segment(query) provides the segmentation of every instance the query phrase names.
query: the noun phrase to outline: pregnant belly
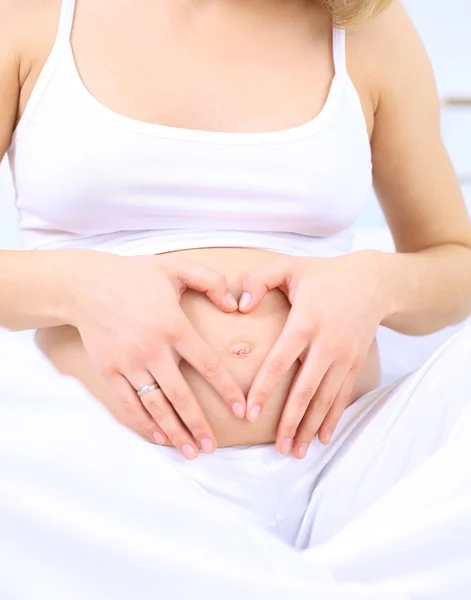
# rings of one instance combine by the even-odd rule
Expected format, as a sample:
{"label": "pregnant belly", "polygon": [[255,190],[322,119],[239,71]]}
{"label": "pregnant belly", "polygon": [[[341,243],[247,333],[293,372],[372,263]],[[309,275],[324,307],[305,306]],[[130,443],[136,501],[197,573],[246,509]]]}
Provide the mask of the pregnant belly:
{"label": "pregnant belly", "polygon": [[[286,297],[279,291],[269,292],[259,308],[251,314],[244,315],[240,313],[227,314],[220,311],[204,295],[189,291],[182,297],[182,307],[192,324],[223,362],[246,395],[261,365],[282,330],[287,318],[290,307]],[[274,442],[277,427],[290,386],[300,364],[295,363],[276,390],[256,423],[252,424],[235,418],[219,397],[205,381],[189,364],[182,362],[180,366],[183,374],[204,411],[215,433],[219,447]],[[92,364],[84,348],[78,331],[69,325],[37,331],[36,339],[38,346],[61,373],[72,376],[80,380],[97,399],[104,404],[119,421],[126,425],[126,413],[114,398],[111,389]],[[232,292],[238,298],[241,292],[242,276],[252,266],[273,256],[265,251],[241,249],[202,249],[186,251],[178,253],[222,272],[226,275]],[[357,379],[352,399],[357,398],[378,385],[380,372],[378,351],[376,341],[371,348],[366,362]]]}

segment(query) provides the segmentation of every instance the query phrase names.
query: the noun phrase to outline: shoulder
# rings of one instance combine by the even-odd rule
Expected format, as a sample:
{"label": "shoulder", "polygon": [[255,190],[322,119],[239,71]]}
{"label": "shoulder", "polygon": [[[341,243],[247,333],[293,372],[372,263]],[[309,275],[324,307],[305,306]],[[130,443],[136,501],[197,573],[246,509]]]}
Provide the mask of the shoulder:
{"label": "shoulder", "polygon": [[55,40],[62,2],[58,0],[0,0],[0,60],[5,61],[15,62],[18,68],[18,74],[20,83],[25,80],[34,63],[45,53],[50,52]]}
{"label": "shoulder", "polygon": [[351,64],[352,71],[367,82],[368,89],[376,110],[382,97],[394,90],[398,91],[410,88],[415,89],[424,83],[429,87],[434,87],[434,80],[433,73],[427,53],[417,32],[403,4],[399,0],[395,0],[382,13],[367,23],[347,33],[347,44],[349,60]]}
{"label": "shoulder", "polygon": [[62,0],[0,0],[0,42],[3,44],[15,42],[20,44],[27,41],[27,35],[41,35],[42,28],[57,24],[59,17],[61,8]]}

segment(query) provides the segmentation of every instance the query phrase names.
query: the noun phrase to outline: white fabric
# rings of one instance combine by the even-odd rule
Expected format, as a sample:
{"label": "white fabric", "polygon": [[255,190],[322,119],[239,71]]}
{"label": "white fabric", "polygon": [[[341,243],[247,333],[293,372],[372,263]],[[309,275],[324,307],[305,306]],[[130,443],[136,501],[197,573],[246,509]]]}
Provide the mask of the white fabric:
{"label": "white fabric", "polygon": [[471,353],[471,327],[461,330],[420,369],[389,388],[366,396],[346,411],[330,448],[314,443],[305,462],[279,456],[270,446],[217,451],[216,455],[186,464],[175,451],[151,446],[115,423],[76,381],[58,375],[28,341],[8,332],[0,335],[0,597],[4,600],[94,600],[150,597],[274,600],[296,597],[330,600],[467,600],[471,594],[471,384],[468,370]]}
{"label": "white fabric", "polygon": [[24,247],[31,249],[47,249],[84,247],[124,254],[152,254],[198,247],[255,247],[293,255],[333,256],[351,251],[352,236],[349,227],[365,207],[372,181],[371,150],[360,100],[345,67],[345,32],[335,29],[333,36],[335,74],[327,101],[320,114],[305,124],[282,131],[258,133],[228,133],[191,130],[141,122],[111,111],[89,92],[77,69],[69,39],[73,21],[75,0],[63,0],[62,16],[56,43],[39,79],[13,138],[8,154],[13,176]]}

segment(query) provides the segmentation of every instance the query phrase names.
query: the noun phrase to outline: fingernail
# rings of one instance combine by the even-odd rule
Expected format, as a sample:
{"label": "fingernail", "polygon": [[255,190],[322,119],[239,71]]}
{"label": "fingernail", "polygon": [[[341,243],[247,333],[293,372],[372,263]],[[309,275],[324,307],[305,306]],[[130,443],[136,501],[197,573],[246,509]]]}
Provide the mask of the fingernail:
{"label": "fingernail", "polygon": [[245,414],[245,410],[243,405],[239,403],[234,403],[232,406],[233,413],[239,418],[244,418]]}
{"label": "fingernail", "polygon": [[182,445],[181,451],[185,458],[189,460],[194,460],[197,456],[197,452],[191,445],[187,444],[183,446]]}
{"label": "fingernail", "polygon": [[281,447],[281,453],[287,455],[291,450],[292,444],[294,439],[288,438],[284,440],[283,441]]}
{"label": "fingernail", "polygon": [[302,443],[299,447],[297,452],[297,456],[301,459],[302,459],[306,456],[309,446],[310,445],[306,443]]}
{"label": "fingernail", "polygon": [[254,406],[250,411],[248,416],[248,420],[253,423],[257,420],[260,414],[260,406]]}
{"label": "fingernail", "polygon": [[238,308],[238,304],[236,300],[232,294],[230,293],[229,292],[226,296],[226,300],[228,304],[234,308]]}
{"label": "fingernail", "polygon": [[201,447],[204,452],[208,454],[214,452],[214,445],[213,441],[209,438],[205,438],[201,440]]}
{"label": "fingernail", "polygon": [[332,438],[333,432],[330,430],[328,430],[325,435],[325,443],[326,445],[330,444]]}
{"label": "fingernail", "polygon": [[165,437],[159,432],[155,432],[152,436],[154,440],[157,444],[162,445],[165,443]]}
{"label": "fingernail", "polygon": [[248,292],[244,292],[241,297],[239,304],[239,308],[243,310],[247,309],[250,305],[252,301],[252,297]]}

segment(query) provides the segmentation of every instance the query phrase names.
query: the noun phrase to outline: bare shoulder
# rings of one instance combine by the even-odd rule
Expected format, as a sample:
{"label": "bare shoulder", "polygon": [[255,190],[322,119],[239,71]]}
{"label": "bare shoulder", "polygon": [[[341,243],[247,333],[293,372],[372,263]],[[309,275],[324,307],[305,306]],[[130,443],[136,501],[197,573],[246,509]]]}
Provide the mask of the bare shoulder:
{"label": "bare shoulder", "polygon": [[[380,14],[361,25],[349,31],[349,36],[354,44],[359,44],[366,49],[371,49],[372,45],[376,50],[385,51],[389,50],[393,48],[398,50],[414,38],[418,37],[410,18],[403,4],[400,0],[392,0],[389,6],[383,10]],[[407,35],[407,39],[403,38]]]}
{"label": "bare shoulder", "polygon": [[61,0],[0,0],[0,51],[4,58],[7,53],[11,60],[13,56],[18,63],[20,84],[24,82],[32,68],[33,63],[41,59],[43,54],[49,52],[54,43],[61,6]]}
{"label": "bare shoulder", "polygon": [[389,95],[392,90],[401,91],[423,88],[424,84],[428,90],[435,88],[433,72],[426,50],[403,4],[398,0],[393,0],[390,6],[374,19],[350,32],[347,37],[353,72],[365,80],[376,109],[382,97]]}
{"label": "bare shoulder", "polygon": [[34,79],[46,60],[54,44],[60,12],[61,0],[0,0],[0,161],[8,147],[16,124],[27,99],[27,92],[34,84]]}
{"label": "bare shoulder", "polygon": [[403,5],[396,0],[383,13],[348,36],[355,68],[365,78],[375,102],[374,125],[371,140],[374,186],[397,248],[400,252],[413,252],[447,243],[470,244],[471,230],[466,207],[456,175],[441,136],[440,121],[440,103],[433,70],[425,48]]}
{"label": "bare shoulder", "polygon": [[2,59],[5,60],[7,51],[10,58],[20,50],[22,36],[21,32],[25,29],[25,17],[28,18],[28,13],[27,6],[31,3],[27,0],[18,2],[14,0],[0,0],[0,50]]}
{"label": "bare shoulder", "polygon": [[41,35],[41,28],[45,25],[47,25],[51,18],[57,22],[61,6],[61,0],[0,0],[0,43],[4,44],[14,42],[21,43],[26,41],[25,36],[34,32],[37,35]]}

